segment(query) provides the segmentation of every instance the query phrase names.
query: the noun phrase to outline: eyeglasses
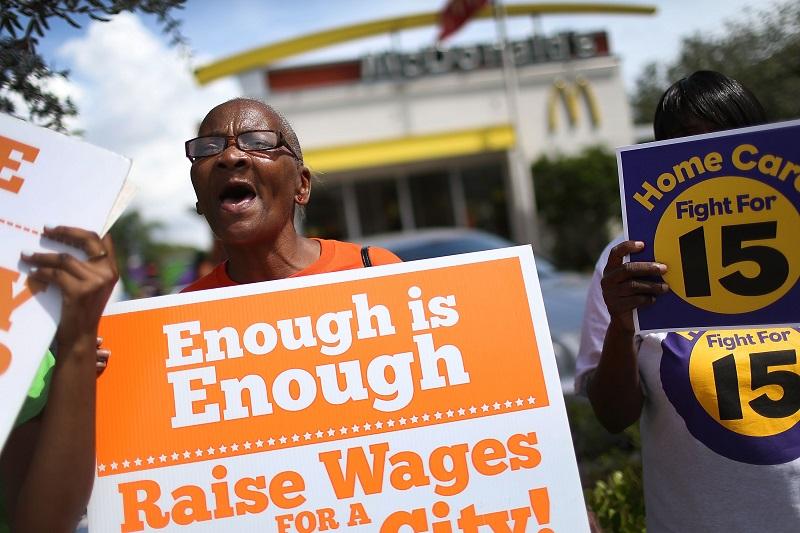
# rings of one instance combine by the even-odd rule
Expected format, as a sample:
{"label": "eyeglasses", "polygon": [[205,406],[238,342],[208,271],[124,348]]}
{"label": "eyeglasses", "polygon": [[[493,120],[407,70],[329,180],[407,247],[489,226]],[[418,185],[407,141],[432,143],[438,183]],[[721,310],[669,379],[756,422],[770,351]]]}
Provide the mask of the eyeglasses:
{"label": "eyeglasses", "polygon": [[216,155],[222,152],[233,143],[241,150],[248,152],[273,150],[282,146],[287,148],[296,160],[301,160],[288,143],[282,133],[269,130],[255,130],[241,133],[235,136],[208,136],[191,139],[185,143],[185,153],[187,158],[193,162],[200,158]]}

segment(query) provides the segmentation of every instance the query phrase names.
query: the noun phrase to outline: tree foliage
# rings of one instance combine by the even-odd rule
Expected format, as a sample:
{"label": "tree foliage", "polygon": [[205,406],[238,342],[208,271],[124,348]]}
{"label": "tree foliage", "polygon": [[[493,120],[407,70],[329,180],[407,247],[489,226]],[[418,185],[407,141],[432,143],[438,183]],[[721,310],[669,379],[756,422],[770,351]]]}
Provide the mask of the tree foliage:
{"label": "tree foliage", "polygon": [[153,296],[172,289],[179,278],[191,264],[197,252],[193,247],[159,242],[156,237],[157,232],[164,229],[162,222],[145,221],[137,210],[128,210],[117,220],[110,230],[113,239],[121,280],[128,296],[133,297]]}
{"label": "tree foliage", "polygon": [[620,208],[616,162],[614,155],[602,147],[589,147],[576,156],[541,157],[532,166],[539,214],[554,235],[552,250],[553,259],[558,267],[579,270],[590,269],[609,240],[608,229],[609,223],[619,216]]}
{"label": "tree foliage", "polygon": [[68,78],[68,71],[51,69],[38,51],[39,40],[45,36],[53,21],[63,21],[76,28],[88,20],[108,21],[108,17],[123,12],[140,12],[156,16],[164,31],[171,37],[173,44],[184,42],[179,30],[179,21],[172,16],[172,9],[183,7],[183,0],[0,0],[0,112],[19,115],[19,108],[25,108],[27,115],[22,117],[53,129],[65,131],[65,119],[77,113],[76,105],[68,98],[59,96],[48,89],[48,83],[55,78]]}
{"label": "tree foliage", "polygon": [[800,1],[790,0],[760,11],[746,10],[740,19],[725,22],[723,32],[716,34],[697,33],[684,39],[679,56],[674,62],[665,64],[652,63],[646,67],[637,80],[636,92],[632,100],[636,122],[650,124],[659,98],[671,83],[697,70],[717,70],[740,81],[751,90],[762,103],[771,121],[800,117],[800,101],[796,96],[800,91]]}

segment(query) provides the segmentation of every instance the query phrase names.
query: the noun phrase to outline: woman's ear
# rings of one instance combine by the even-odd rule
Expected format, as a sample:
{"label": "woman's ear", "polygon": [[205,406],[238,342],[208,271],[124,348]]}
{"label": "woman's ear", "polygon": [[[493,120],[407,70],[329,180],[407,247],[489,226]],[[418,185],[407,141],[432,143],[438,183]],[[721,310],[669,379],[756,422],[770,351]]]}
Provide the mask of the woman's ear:
{"label": "woman's ear", "polygon": [[299,173],[296,191],[295,192],[295,203],[298,205],[304,206],[308,204],[310,198],[312,177],[311,171],[306,166],[302,166]]}

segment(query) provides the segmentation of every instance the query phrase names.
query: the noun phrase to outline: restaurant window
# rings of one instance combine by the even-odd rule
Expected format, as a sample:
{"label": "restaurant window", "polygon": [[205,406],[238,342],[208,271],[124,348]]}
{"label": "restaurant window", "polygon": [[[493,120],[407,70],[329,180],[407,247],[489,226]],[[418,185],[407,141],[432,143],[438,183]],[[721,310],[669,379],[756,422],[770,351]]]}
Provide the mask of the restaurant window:
{"label": "restaurant window", "polygon": [[312,190],[311,202],[306,207],[306,217],[304,225],[304,233],[309,236],[322,238],[342,240],[346,238],[346,224],[343,200],[343,187],[338,184],[315,183]]}
{"label": "restaurant window", "polygon": [[410,176],[408,181],[413,209],[415,227],[420,228],[443,226],[451,226],[455,225],[453,206],[448,173],[443,171],[429,173]]}
{"label": "restaurant window", "polygon": [[368,235],[401,230],[402,225],[399,206],[396,180],[392,178],[360,181],[354,184],[362,235]]}
{"label": "restaurant window", "polygon": [[510,231],[507,212],[506,192],[502,165],[496,164],[463,169],[462,174],[462,180],[467,212],[467,226],[478,228],[510,239]]}

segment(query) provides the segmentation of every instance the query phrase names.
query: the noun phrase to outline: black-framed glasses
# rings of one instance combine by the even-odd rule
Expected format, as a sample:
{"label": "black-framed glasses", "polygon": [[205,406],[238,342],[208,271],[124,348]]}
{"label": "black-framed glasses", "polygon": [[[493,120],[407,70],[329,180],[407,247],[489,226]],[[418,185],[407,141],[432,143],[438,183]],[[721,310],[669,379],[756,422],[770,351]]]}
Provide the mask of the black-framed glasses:
{"label": "black-framed glasses", "polygon": [[231,144],[235,144],[240,150],[248,152],[273,150],[282,146],[287,148],[295,159],[300,160],[281,132],[269,130],[256,130],[239,133],[235,136],[207,136],[195,138],[185,142],[185,153],[187,158],[193,162],[200,158],[216,155],[222,152]]}

